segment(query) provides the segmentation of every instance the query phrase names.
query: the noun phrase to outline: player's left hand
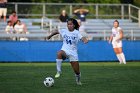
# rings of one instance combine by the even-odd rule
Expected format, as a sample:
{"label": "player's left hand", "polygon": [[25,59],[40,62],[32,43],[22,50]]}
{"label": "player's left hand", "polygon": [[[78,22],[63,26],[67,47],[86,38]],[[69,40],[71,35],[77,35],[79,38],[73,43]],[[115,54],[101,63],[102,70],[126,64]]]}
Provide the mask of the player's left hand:
{"label": "player's left hand", "polygon": [[116,38],[116,42],[119,42],[120,41],[119,37],[117,40]]}
{"label": "player's left hand", "polygon": [[85,44],[89,42],[88,41],[87,39],[85,40],[84,41]]}

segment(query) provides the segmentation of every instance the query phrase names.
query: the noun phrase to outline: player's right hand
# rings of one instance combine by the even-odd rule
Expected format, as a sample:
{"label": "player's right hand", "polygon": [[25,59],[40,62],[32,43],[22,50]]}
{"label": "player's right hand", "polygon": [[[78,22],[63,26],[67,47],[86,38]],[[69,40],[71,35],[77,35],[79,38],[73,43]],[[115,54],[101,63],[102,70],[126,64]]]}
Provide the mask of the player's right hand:
{"label": "player's right hand", "polygon": [[111,41],[109,39],[108,43],[111,44]]}
{"label": "player's right hand", "polygon": [[47,40],[49,40],[51,37],[52,36],[47,36]]}

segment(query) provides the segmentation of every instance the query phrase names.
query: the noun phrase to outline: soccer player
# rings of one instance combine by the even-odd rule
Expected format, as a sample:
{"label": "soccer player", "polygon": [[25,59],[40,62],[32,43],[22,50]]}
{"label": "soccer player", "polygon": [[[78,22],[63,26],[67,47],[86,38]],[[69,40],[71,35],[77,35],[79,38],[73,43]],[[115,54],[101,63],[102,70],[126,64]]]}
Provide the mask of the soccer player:
{"label": "soccer player", "polygon": [[112,43],[114,51],[115,52],[118,59],[121,65],[122,63],[126,64],[126,62],[124,54],[122,50],[122,44],[123,34],[123,30],[119,27],[119,23],[116,19],[113,23],[114,28],[113,26],[112,31],[112,35],[110,36],[109,43],[113,42]]}
{"label": "soccer player", "polygon": [[78,32],[79,26],[77,20],[73,19],[74,18],[69,18],[67,21],[67,28],[69,29],[63,29],[59,31],[56,31],[50,34],[47,38],[49,39],[53,36],[57,34],[60,34],[62,36],[63,40],[63,45],[61,49],[57,54],[56,64],[57,72],[55,76],[55,78],[59,78],[61,74],[61,67],[62,61],[66,59],[67,58],[69,59],[72,67],[75,73],[76,81],[77,85],[81,85],[80,78],[81,77],[79,65],[78,61],[77,46],[79,40],[81,40],[85,43],[89,42],[88,41],[86,38],[81,35],[79,31]]}

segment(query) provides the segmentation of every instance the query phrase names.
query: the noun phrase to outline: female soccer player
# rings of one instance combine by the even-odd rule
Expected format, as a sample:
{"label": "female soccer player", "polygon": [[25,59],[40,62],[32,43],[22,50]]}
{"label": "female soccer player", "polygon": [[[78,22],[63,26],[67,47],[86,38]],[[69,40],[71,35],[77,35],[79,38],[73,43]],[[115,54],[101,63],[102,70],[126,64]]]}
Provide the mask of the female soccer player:
{"label": "female soccer player", "polygon": [[57,72],[55,76],[55,78],[56,78],[60,77],[61,73],[61,65],[62,61],[66,59],[67,58],[69,59],[72,67],[75,73],[76,81],[77,85],[81,85],[80,78],[80,72],[78,60],[77,47],[78,41],[81,40],[85,43],[89,42],[88,41],[85,37],[82,36],[78,30],[79,28],[78,22],[74,19],[73,18],[69,18],[67,22],[67,28],[69,29],[63,29],[59,31],[56,31],[50,34],[47,38],[49,39],[53,36],[57,34],[60,34],[62,36],[63,40],[63,45],[61,49],[57,54],[56,64]]}
{"label": "female soccer player", "polygon": [[123,32],[121,28],[119,27],[119,23],[116,19],[113,24],[114,27],[112,29],[112,35],[110,36],[109,43],[112,41],[113,48],[115,53],[116,53],[116,55],[121,65],[122,63],[126,64],[126,62],[124,54],[122,50],[122,44]]}

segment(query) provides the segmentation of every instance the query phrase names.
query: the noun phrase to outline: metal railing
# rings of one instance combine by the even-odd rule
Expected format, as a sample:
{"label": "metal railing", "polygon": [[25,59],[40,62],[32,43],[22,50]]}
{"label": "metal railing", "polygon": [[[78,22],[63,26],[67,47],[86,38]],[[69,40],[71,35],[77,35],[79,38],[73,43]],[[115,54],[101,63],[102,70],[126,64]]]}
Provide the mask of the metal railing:
{"label": "metal railing", "polygon": [[89,15],[88,13],[87,18],[115,18],[124,19],[128,19],[128,18],[133,20],[139,22],[139,26],[140,24],[140,8],[130,4],[95,4],[89,3],[91,4],[83,3],[22,3],[15,2],[11,3],[8,3],[8,14],[9,16],[14,9],[17,13],[19,17],[32,18],[38,18],[46,17],[53,18],[58,18],[58,17],[63,9],[65,9],[67,11],[68,15],[72,17],[74,16],[73,11],[76,9],[80,8],[84,8],[89,9]]}
{"label": "metal railing", "polygon": [[131,19],[137,22],[138,22],[140,28],[140,8],[133,5],[129,5],[129,19]]}

